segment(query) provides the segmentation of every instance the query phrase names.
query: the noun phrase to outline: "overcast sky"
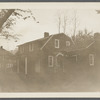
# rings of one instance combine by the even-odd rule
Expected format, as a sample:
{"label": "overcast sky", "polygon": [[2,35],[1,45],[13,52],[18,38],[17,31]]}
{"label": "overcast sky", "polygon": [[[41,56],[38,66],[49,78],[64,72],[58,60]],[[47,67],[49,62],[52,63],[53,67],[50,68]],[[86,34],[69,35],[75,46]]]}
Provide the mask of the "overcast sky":
{"label": "overcast sky", "polygon": [[[37,6],[33,4],[34,6],[33,8],[32,4],[24,9],[30,9],[33,13],[36,19],[36,21],[35,21],[31,18],[30,18],[26,20],[18,19],[16,23],[17,24],[13,26],[14,33],[22,34],[19,41],[15,43],[16,42],[10,41],[8,41],[8,42],[1,39],[1,45],[2,45],[7,49],[14,49],[16,45],[24,43],[30,41],[40,38],[42,38],[44,34],[44,32],[50,32],[48,33],[53,34],[58,33],[57,20],[59,12],[62,16],[65,15],[67,16],[67,19],[66,34],[70,36],[73,32],[73,23],[72,19],[76,12],[78,26],[77,29],[78,30],[84,30],[86,28],[89,30],[87,31],[100,32],[100,15],[94,10],[99,9],[100,9],[100,3],[97,4],[93,3],[92,4],[86,3],[87,4],[83,3],[80,4],[76,3],[69,4],[65,3],[61,3],[55,4],[55,3],[53,4],[38,4]],[[38,22],[40,23],[37,23]]]}

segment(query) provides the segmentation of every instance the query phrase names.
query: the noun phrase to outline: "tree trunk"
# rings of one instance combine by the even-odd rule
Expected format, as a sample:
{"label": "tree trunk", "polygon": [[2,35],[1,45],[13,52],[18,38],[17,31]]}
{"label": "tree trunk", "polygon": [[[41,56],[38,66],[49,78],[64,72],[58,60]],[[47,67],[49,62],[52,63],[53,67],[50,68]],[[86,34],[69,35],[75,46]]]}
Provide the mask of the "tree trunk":
{"label": "tree trunk", "polygon": [[7,13],[5,13],[5,15],[1,18],[0,19],[0,27],[1,29],[3,25],[11,15],[15,10],[16,9],[9,9]]}

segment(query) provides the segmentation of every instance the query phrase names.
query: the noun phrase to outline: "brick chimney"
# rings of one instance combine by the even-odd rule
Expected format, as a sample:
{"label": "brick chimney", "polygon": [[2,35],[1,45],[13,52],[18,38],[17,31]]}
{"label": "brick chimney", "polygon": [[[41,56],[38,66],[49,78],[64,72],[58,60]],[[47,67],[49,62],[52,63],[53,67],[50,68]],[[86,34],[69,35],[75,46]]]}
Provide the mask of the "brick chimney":
{"label": "brick chimney", "polygon": [[49,36],[49,33],[48,32],[44,32],[44,38]]}

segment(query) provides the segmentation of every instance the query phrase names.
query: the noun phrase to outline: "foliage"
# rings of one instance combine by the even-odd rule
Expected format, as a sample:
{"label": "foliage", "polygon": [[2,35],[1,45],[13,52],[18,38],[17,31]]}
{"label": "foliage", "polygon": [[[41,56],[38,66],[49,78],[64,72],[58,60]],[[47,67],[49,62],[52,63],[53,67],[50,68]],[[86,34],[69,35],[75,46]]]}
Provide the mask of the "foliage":
{"label": "foliage", "polygon": [[36,19],[33,15],[32,11],[28,9],[29,10],[17,9],[1,9],[0,12],[0,19],[2,22],[0,24],[1,24],[0,31],[0,35],[3,36],[7,39],[9,38],[18,39],[18,36],[19,38],[20,34],[12,34],[10,31],[14,29],[12,28],[16,23],[17,18],[18,19],[22,19],[25,20],[31,17],[35,20],[33,21],[36,21]]}
{"label": "foliage", "polygon": [[87,46],[94,40],[93,36],[93,32],[92,31],[90,32],[89,33],[87,29],[84,29],[84,31],[80,30],[79,30],[77,35],[76,36],[76,42],[75,40],[76,48],[80,49],[78,48],[83,48]]}

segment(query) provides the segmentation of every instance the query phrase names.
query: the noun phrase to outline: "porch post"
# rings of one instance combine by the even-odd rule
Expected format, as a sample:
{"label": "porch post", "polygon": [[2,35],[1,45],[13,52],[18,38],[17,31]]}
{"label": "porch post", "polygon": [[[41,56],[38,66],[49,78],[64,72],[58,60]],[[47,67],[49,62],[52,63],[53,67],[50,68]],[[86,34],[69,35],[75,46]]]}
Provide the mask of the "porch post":
{"label": "porch post", "polygon": [[19,60],[17,60],[17,73],[19,73]]}
{"label": "porch post", "polygon": [[65,72],[64,63],[65,61],[63,60],[65,60],[63,56],[62,64],[63,66],[62,65],[63,69],[63,72]]}
{"label": "porch post", "polygon": [[56,74],[57,70],[57,56],[54,56],[55,60],[54,58],[54,71]]}
{"label": "porch post", "polygon": [[27,76],[27,57],[25,57],[25,73]]}

